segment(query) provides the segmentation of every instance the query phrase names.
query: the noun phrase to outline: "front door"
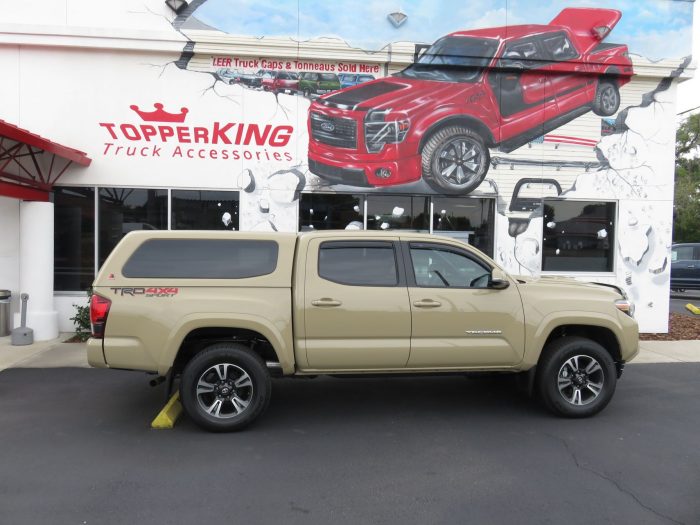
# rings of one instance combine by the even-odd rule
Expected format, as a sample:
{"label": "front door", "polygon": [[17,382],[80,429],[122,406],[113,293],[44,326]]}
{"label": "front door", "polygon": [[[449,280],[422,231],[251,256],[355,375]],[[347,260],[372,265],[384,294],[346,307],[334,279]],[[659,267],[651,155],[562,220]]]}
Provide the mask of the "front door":
{"label": "front door", "polygon": [[524,351],[524,316],[520,295],[514,284],[504,289],[489,288],[491,269],[487,263],[468,251],[449,245],[438,243],[410,242],[403,246],[409,253],[408,281],[412,315],[411,352],[407,368],[454,368],[508,366],[516,364],[522,360]]}
{"label": "front door", "polygon": [[305,272],[304,320],[308,364],[310,369],[327,370],[341,370],[394,369],[406,367],[410,347],[411,314],[398,238],[381,237],[381,240],[358,240],[328,241],[321,238],[310,241]]}

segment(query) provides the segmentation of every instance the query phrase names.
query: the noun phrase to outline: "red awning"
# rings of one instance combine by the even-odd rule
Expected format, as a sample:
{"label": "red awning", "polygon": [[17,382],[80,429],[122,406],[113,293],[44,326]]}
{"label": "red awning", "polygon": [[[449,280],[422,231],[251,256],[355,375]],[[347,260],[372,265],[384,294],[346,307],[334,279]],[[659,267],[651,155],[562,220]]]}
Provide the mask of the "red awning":
{"label": "red awning", "polygon": [[48,200],[48,193],[56,182],[72,163],[88,166],[92,160],[83,152],[57,143],[9,123],[0,119],[0,195],[29,200]]}

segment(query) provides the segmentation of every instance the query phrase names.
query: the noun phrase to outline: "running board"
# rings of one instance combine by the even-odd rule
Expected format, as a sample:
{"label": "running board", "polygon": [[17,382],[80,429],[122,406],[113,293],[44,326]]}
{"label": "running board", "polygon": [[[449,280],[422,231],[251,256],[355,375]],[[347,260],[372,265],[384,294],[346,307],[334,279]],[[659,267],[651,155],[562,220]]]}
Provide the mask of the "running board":
{"label": "running board", "polygon": [[521,147],[535,139],[544,135],[560,127],[574,119],[586,113],[591,110],[591,105],[586,105],[562,115],[560,115],[548,121],[543,123],[542,127],[537,127],[531,130],[525,132],[509,140],[503,141],[498,148],[500,152],[509,153],[520,147]]}

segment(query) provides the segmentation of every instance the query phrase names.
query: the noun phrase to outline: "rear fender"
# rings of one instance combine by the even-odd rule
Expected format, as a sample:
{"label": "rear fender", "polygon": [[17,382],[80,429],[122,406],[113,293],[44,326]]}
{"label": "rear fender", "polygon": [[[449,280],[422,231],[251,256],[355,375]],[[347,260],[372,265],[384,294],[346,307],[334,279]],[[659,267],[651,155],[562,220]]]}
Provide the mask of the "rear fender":
{"label": "rear fender", "polygon": [[275,352],[284,374],[292,374],[294,370],[294,362],[293,349],[291,345],[292,331],[290,323],[281,331],[267,319],[249,314],[238,314],[234,317],[219,313],[198,313],[184,317],[182,323],[171,334],[165,344],[159,362],[159,373],[164,376],[172,366],[185,337],[194,330],[202,328],[233,328],[251,330],[259,333],[269,341]]}

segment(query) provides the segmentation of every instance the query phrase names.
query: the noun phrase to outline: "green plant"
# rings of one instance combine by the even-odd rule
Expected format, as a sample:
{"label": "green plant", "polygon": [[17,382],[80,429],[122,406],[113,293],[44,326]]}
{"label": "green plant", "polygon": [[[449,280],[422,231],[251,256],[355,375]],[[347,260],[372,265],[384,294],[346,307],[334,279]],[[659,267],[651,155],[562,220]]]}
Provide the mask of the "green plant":
{"label": "green plant", "polygon": [[75,316],[71,317],[70,319],[74,324],[76,328],[76,337],[81,341],[85,341],[91,336],[90,315],[90,308],[89,306],[92,295],[92,288],[87,289],[88,302],[87,306],[83,306],[75,304],[72,304],[76,310]]}

